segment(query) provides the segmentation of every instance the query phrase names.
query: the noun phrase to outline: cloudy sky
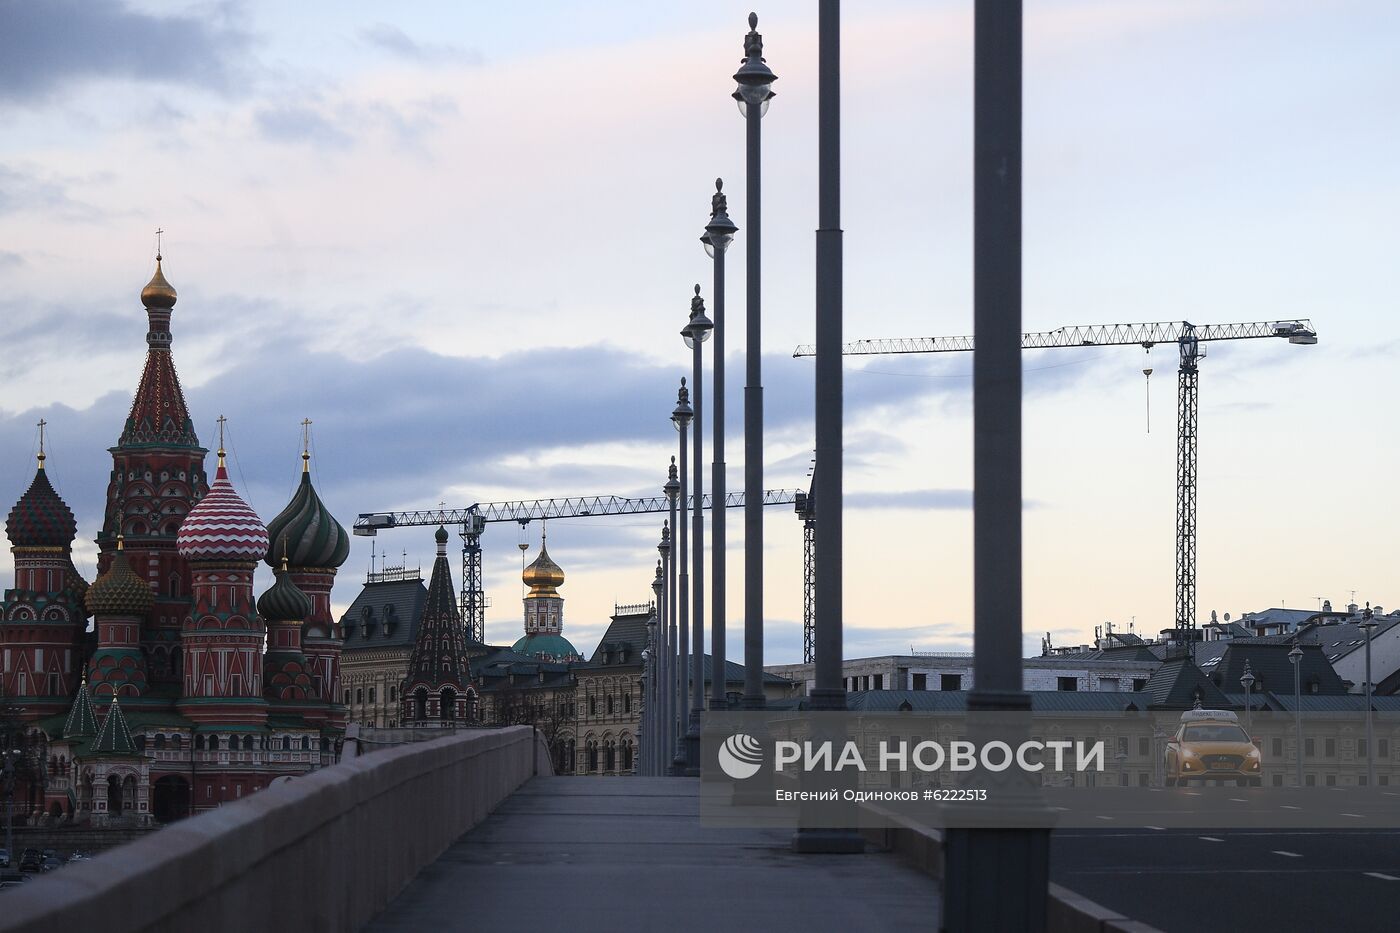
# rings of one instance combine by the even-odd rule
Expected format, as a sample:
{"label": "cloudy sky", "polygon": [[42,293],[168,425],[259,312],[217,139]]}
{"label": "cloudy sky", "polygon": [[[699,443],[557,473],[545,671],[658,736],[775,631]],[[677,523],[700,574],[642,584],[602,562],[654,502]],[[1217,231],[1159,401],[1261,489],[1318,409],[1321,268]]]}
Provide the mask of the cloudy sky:
{"label": "cloudy sky", "polygon": [[[178,290],[174,350],[201,437],[212,446],[218,414],[230,417],[235,482],[265,519],[279,511],[297,480],[300,419],[313,418],[316,480],[345,525],[359,512],[555,495],[657,493],[676,438],[666,419],[689,358],[680,338],[692,285],[711,275],[699,242],[714,178],[723,175],[740,232],[730,276],[730,488],[742,485],[743,125],[729,96],[750,6],[725,3],[128,3],[115,0],[0,1],[0,498],[17,498],[32,476],[36,420],[50,421],[50,473],[80,518],[79,566],[91,574],[106,473],[146,348],[139,290],[152,273],[156,226],[165,228],[166,273]],[[1396,276],[1398,16],[1389,2],[1027,0],[1025,91],[1025,327],[1186,319],[1200,324],[1312,317],[1322,342],[1308,349],[1269,340],[1212,345],[1201,373],[1200,615],[1349,599],[1400,602],[1396,584]],[[848,337],[971,333],[971,0],[847,4],[845,27],[844,221]],[[1174,497],[1173,348],[1054,351],[1026,356],[1026,650],[1049,630],[1057,643],[1082,643],[1106,620],[1147,633],[1172,623]],[[971,647],[971,360],[950,356],[852,360],[848,377],[847,655]],[[758,10],[778,93],[765,120],[764,339],[767,486],[803,487],[812,443],[812,365],[790,351],[812,337],[816,173],[816,26],[811,2],[792,0]],[[554,522],[550,551],[567,572],[566,634],[590,651],[615,603],[649,599],[659,521],[650,516]],[[801,527],[788,509],[770,510],[765,557],[771,662],[800,660]],[[488,639],[511,641],[520,629],[518,528],[498,525],[487,531]],[[730,646],[742,627],[742,522],[730,523]],[[381,549],[430,564],[431,528],[382,534]],[[357,539],[336,600],[348,604],[369,562],[369,539]]]}

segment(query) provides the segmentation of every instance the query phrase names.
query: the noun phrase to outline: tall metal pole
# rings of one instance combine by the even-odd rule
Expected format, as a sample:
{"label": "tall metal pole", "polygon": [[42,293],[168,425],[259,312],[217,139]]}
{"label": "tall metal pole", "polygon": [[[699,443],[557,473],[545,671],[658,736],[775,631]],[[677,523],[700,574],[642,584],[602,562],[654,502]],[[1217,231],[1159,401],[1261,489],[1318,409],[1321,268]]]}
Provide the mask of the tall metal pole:
{"label": "tall metal pole", "polygon": [[[698,771],[701,715],[704,707],[704,524],[702,467],[703,461],[703,412],[702,383],[703,379],[702,340],[695,337],[692,342],[692,377],[694,421],[693,452],[694,500],[695,506],[692,513],[692,527],[693,545],[691,550],[692,568],[692,694],[689,729],[687,735],[687,765],[689,771]],[[700,298],[698,285],[692,303],[692,318]],[[722,683],[724,678],[722,669],[712,675]]]}
{"label": "tall metal pole", "polygon": [[1183,655],[1189,658],[1193,656],[1196,633],[1197,480],[1198,466],[1197,424],[1199,403],[1198,390],[1198,361],[1202,353],[1193,326],[1187,323],[1179,342],[1177,485],[1175,611],[1176,638]]}
{"label": "tall metal pole", "polygon": [[[709,221],[701,239],[713,261],[714,342],[713,355],[714,414],[712,420],[713,453],[712,474],[712,499],[720,505],[712,511],[712,554],[711,649],[713,670],[723,670],[726,665],[726,634],[727,612],[726,587],[726,510],[723,506],[727,490],[725,454],[725,254],[736,228],[727,213],[727,199],[722,190],[723,180],[717,178]],[[712,678],[711,709],[721,709],[727,706],[724,678]]]}
{"label": "tall metal pole", "polygon": [[1372,691],[1371,640],[1372,632],[1375,624],[1369,602],[1364,612],[1364,618],[1361,624],[1365,635],[1365,718],[1367,761],[1367,788],[1374,787],[1376,779],[1374,765],[1375,756],[1372,713]]}
{"label": "tall metal pole", "polygon": [[[1022,10],[1021,0],[977,0],[975,11],[974,89],[974,590],[975,686],[969,698],[969,711],[1016,712],[1031,708],[1022,681],[1022,469],[1021,354]],[[1046,926],[1049,830],[1029,827],[991,830],[952,829],[947,835],[944,930],[952,931],[995,929],[1042,931]],[[818,547],[827,533],[824,526],[818,535]]]}
{"label": "tall metal pole", "polygon": [[[681,757],[680,740],[685,719],[685,677],[688,669],[686,663],[686,632],[677,628],[677,606],[678,602],[677,567],[680,562],[674,534],[668,537],[667,561],[668,565],[667,594],[670,644],[669,651],[671,665],[670,676],[670,707],[668,713],[671,761],[678,762]],[[676,460],[672,457],[666,489],[670,509],[669,513],[670,529],[677,529],[677,500],[679,496]]]}
{"label": "tall metal pole", "polygon": [[686,385],[683,377],[677,409],[679,416],[680,441],[679,456],[680,463],[679,494],[681,517],[678,526],[678,549],[677,562],[679,569],[678,595],[680,640],[681,680],[679,719],[684,725],[684,744],[681,750],[683,767],[690,764],[689,750],[690,694],[687,685],[689,642],[689,559],[687,521],[689,517],[690,499],[688,492],[687,446],[691,413]]}
{"label": "tall metal pole", "polygon": [[[843,236],[840,224],[840,5],[838,0],[821,0],[819,7],[819,225],[816,232],[815,359],[815,445],[821,483],[813,479],[810,502],[804,511],[805,583],[811,583],[813,561],[823,569],[810,589],[812,631],[803,637],[810,640],[814,658],[814,682],[808,707],[815,712],[845,712],[847,700],[841,673],[843,653],[843,505],[843,381],[841,351],[843,328]],[[792,848],[797,852],[858,854],[864,851],[864,838],[853,829],[817,829],[803,827],[792,837]],[[817,515],[822,525],[816,533]]]}
{"label": "tall metal pole", "polygon": [[1296,764],[1296,786],[1302,787],[1304,779],[1303,770],[1303,753],[1304,749],[1303,740],[1301,714],[1301,662],[1302,650],[1295,644],[1288,656],[1294,667],[1295,693],[1295,738],[1296,752],[1295,756]]}
{"label": "tall metal pole", "polygon": [[661,559],[660,588],[657,593],[657,608],[660,623],[659,632],[662,644],[660,653],[661,663],[657,687],[659,694],[660,716],[656,764],[656,775],[666,775],[673,755],[673,717],[672,706],[674,699],[673,674],[673,652],[674,628],[670,612],[670,526],[664,521],[658,549]]}
{"label": "tall metal pole", "polygon": [[757,15],[749,14],[750,29],[744,41],[745,60],[734,77],[738,85],[734,95],[741,105],[746,125],[746,203],[748,231],[746,245],[746,383],[744,391],[745,587],[745,679],[743,704],[745,708],[763,708],[764,700],[762,687],[764,606],[763,556],[764,534],[762,502],[763,480],[763,412],[761,322],[761,120],[773,93],[770,86],[776,78],[764,63],[762,37],[757,31]]}
{"label": "tall metal pole", "polygon": [[816,316],[815,402],[816,462],[821,474],[821,482],[812,481],[813,511],[820,523],[813,550],[816,566],[822,569],[815,579],[813,615],[814,683],[810,707],[815,710],[846,710],[846,695],[842,675],[843,643],[843,366],[841,353],[843,338],[843,232],[840,225],[840,5],[838,0],[822,0],[819,6],[819,224],[816,234]]}

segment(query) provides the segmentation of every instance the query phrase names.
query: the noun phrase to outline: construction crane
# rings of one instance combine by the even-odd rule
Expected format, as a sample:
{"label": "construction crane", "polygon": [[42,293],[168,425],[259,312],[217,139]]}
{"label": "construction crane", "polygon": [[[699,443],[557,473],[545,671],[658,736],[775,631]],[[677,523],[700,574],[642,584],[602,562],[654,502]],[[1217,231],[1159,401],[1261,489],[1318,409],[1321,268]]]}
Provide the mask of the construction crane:
{"label": "construction crane", "polygon": [[[593,496],[589,497],[562,497],[521,501],[474,504],[464,509],[435,509],[395,512],[361,513],[354,523],[353,533],[362,536],[375,536],[381,530],[413,526],[457,526],[463,542],[462,561],[462,580],[459,602],[460,611],[471,638],[480,643],[484,638],[484,618],[487,605],[483,584],[481,538],[487,523],[513,521],[523,525],[537,519],[555,519],[669,512],[671,505],[666,496],[646,497]],[[767,506],[794,504],[803,493],[796,490],[764,490],[762,505]],[[745,501],[742,491],[725,495],[724,508],[742,508]],[[714,508],[713,496],[703,495],[701,509]],[[691,496],[684,505],[692,508],[696,499]]]}
{"label": "construction crane", "polygon": [[[1074,326],[1022,334],[1021,349],[1139,345],[1148,350],[1157,344],[1174,343],[1179,348],[1176,537],[1175,633],[1177,646],[1190,646],[1195,637],[1198,452],[1197,448],[1198,394],[1198,363],[1206,354],[1203,342],[1261,338],[1281,338],[1298,345],[1316,345],[1318,335],[1308,319],[1274,321],[1202,325],[1180,322]],[[974,349],[973,336],[859,340],[842,346],[842,355],[876,355],[954,352],[968,352]],[[812,645],[812,613],[804,615],[804,645]],[[793,357],[815,356],[815,346],[798,346]],[[816,571],[810,567],[805,575],[810,587]],[[812,661],[809,648],[805,660]],[[813,559],[810,547],[807,560]]]}

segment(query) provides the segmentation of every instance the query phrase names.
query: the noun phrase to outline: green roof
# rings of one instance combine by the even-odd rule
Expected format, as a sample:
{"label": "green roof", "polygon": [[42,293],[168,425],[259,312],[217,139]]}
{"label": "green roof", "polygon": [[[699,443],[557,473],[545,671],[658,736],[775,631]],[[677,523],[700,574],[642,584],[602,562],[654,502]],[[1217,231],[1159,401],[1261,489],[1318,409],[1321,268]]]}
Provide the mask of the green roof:
{"label": "green roof", "polygon": [[131,733],[116,697],[113,698],[99,733],[90,748],[90,754],[134,757],[138,755]]}
{"label": "green roof", "polygon": [[510,650],[533,659],[542,656],[562,660],[581,657],[580,653],[567,639],[559,634],[526,634],[515,642]]}
{"label": "green roof", "polygon": [[93,735],[99,732],[87,685],[85,678],[81,684],[73,705],[63,726],[63,738],[79,738]]}

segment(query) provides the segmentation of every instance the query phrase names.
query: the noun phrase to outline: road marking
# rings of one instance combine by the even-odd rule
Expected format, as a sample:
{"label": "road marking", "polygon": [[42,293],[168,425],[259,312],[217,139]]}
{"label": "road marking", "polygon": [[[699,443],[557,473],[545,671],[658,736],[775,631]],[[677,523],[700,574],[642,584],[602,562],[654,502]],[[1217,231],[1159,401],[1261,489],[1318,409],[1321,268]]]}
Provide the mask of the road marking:
{"label": "road marking", "polygon": [[1347,813],[1341,813],[1340,815],[1345,817],[1354,818],[1363,818],[1361,814]]}
{"label": "road marking", "polygon": [[1200,836],[1198,838],[1204,841],[1217,842],[1223,842],[1224,840],[1220,838],[1216,837],[1208,836]]}
{"label": "road marking", "polygon": [[1145,828],[1150,830],[1159,831],[1165,831],[1165,827],[1150,825],[1145,826]]}
{"label": "road marking", "polygon": [[1365,872],[1365,876],[1387,881],[1400,881],[1400,877],[1399,877],[1377,872]]}
{"label": "road marking", "polygon": [[1244,798],[1229,798],[1230,801],[1235,802],[1249,802]]}
{"label": "road marking", "polygon": [[1281,805],[1281,808],[1286,809],[1295,810],[1299,810],[1300,808],[1296,806],[1290,805]]}
{"label": "road marking", "polygon": [[1302,857],[1300,853],[1291,852],[1284,850],[1273,850],[1273,854],[1287,857],[1298,858]]}
{"label": "road marking", "polygon": [[1102,815],[1098,815],[1096,818],[1100,820],[1110,821],[1115,818],[1111,816]]}
{"label": "road marking", "polygon": [[1390,792],[1383,792],[1385,795],[1390,796],[1400,796],[1400,793]]}
{"label": "road marking", "polygon": [[1187,791],[1186,794],[1190,796],[1200,796],[1202,795],[1198,792]]}

